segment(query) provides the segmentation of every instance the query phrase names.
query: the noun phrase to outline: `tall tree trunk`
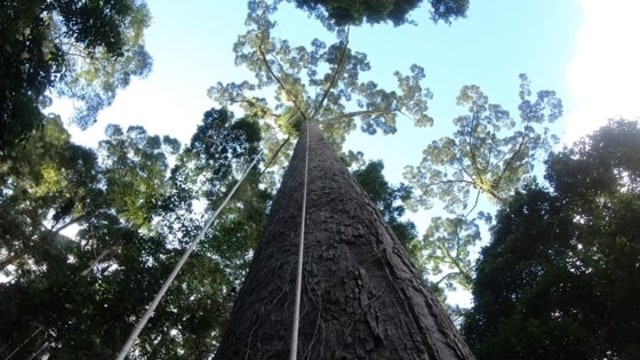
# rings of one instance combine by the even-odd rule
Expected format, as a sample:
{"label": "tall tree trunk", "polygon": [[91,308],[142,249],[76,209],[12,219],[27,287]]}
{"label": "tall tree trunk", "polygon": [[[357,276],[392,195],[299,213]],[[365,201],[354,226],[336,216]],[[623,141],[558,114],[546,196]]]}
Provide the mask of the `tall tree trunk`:
{"label": "tall tree trunk", "polygon": [[[473,359],[473,356],[434,295],[426,288],[420,276],[411,264],[407,254],[375,206],[355,182],[314,124],[310,128],[306,234],[305,238],[304,269],[299,336],[298,359]],[[219,360],[242,359],[286,359],[289,351],[293,312],[297,258],[303,190],[305,147],[305,136],[301,136],[272,207],[270,218],[255,254],[251,268],[234,306],[230,323],[223,337],[216,356]]]}

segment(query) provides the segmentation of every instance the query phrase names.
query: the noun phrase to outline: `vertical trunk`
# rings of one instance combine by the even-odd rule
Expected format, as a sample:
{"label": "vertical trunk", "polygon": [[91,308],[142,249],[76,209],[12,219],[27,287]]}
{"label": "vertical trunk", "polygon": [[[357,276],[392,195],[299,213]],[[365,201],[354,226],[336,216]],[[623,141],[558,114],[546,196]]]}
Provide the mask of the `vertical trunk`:
{"label": "vertical trunk", "polygon": [[[300,359],[473,359],[473,356],[437,300],[424,285],[420,276],[412,266],[406,253],[373,204],[355,182],[315,126],[310,125],[308,186],[304,268],[298,353]],[[297,145],[272,208],[269,220],[254,257],[253,263],[234,307],[230,323],[215,357],[220,360],[243,359],[286,359],[290,344],[303,186],[306,141],[303,135]]]}

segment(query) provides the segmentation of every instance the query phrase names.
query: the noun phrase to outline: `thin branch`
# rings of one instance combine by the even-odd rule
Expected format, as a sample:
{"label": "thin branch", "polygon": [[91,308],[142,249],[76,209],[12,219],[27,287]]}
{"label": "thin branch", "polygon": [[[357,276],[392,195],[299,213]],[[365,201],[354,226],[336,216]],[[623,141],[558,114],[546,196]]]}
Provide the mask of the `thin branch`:
{"label": "thin branch", "polygon": [[[467,183],[483,191],[502,204],[505,202],[503,198],[490,187],[483,186],[482,182],[479,184],[474,181],[452,180],[452,182],[462,182]],[[474,178],[466,169],[458,159],[458,163],[460,167],[460,170],[464,172],[469,178],[473,180]]]}
{"label": "thin branch", "polygon": [[264,41],[265,43],[264,30],[260,37],[260,44],[258,47],[258,51],[261,58],[268,72],[275,80],[283,91],[292,102],[294,106],[300,113],[304,120],[306,121],[307,119],[305,112],[301,108],[296,100],[296,97],[293,96],[285,86],[280,78],[275,73],[269,63],[267,59],[266,54],[264,51]]}
{"label": "thin branch", "polygon": [[323,95],[312,114],[312,118],[315,118],[321,111],[327,98],[329,93],[334,86],[338,78],[338,75],[342,70],[344,66],[349,42],[349,33],[350,27],[347,27],[346,39],[341,56],[340,60],[333,73],[331,79],[329,83],[325,88]]}
{"label": "thin branch", "polygon": [[91,263],[81,274],[81,276],[86,276],[92,268],[98,264],[103,258],[111,252],[115,250],[118,246],[114,245],[102,251]]}
{"label": "thin branch", "polygon": [[470,284],[472,283],[472,278],[470,274],[469,275],[468,270],[463,269],[460,264],[459,261],[454,258],[446,247],[441,242],[437,242],[438,246],[443,253],[446,259],[449,260],[449,264],[453,265],[458,271],[458,272],[467,283]]}
{"label": "thin branch", "polygon": [[442,282],[448,278],[455,275],[459,275],[459,273],[457,272],[450,272],[446,274],[441,278],[437,281],[436,281],[432,283],[436,286],[439,286],[441,282]]}
{"label": "thin branch", "polygon": [[505,165],[499,177],[498,177],[496,185],[499,185],[504,175],[509,167],[511,167],[512,162],[514,161],[516,157],[522,150],[523,149],[526,136],[526,134],[525,130],[528,125],[529,127],[530,120],[527,120],[524,126],[521,138],[517,148]]}
{"label": "thin branch", "polygon": [[280,115],[273,112],[267,107],[260,105],[256,102],[247,97],[243,97],[242,99],[237,99],[229,97],[223,100],[225,101],[232,104],[237,103],[246,104],[251,107],[258,108],[266,112],[268,116],[275,117],[279,117]]}
{"label": "thin branch", "polygon": [[0,270],[4,270],[7,266],[11,265],[17,260],[26,255],[26,251],[22,250],[24,251],[18,251],[12,255],[9,255],[2,259],[0,259]]}
{"label": "thin branch", "polygon": [[458,183],[471,185],[472,186],[477,187],[477,184],[472,181],[461,179],[463,180],[446,180],[434,182],[427,184],[427,187],[438,186],[436,185],[453,184]]}
{"label": "thin branch", "polygon": [[[474,179],[474,176],[470,173],[467,170],[465,165],[463,164],[461,159],[457,158],[457,162],[460,170],[472,180]],[[472,181],[473,185],[476,186],[476,183]]]}
{"label": "thin branch", "polygon": [[493,165],[490,170],[492,171],[496,170],[509,154],[506,150],[503,155],[498,159],[497,158],[495,162]]}
{"label": "thin branch", "polygon": [[480,183],[484,183],[484,180],[482,176],[480,168],[479,168],[476,155],[474,151],[473,143],[472,138],[473,140],[472,134],[475,130],[476,115],[474,111],[471,118],[472,120],[467,136],[469,143],[469,150],[471,157],[472,165],[476,173],[476,174],[480,181]]}

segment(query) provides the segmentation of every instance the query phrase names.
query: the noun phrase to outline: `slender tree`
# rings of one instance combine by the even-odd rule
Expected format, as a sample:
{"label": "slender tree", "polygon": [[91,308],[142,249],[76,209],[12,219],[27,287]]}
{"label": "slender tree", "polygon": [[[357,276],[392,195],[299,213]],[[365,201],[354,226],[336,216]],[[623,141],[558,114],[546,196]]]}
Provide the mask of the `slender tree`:
{"label": "slender tree", "polygon": [[323,138],[319,128],[312,124],[308,127],[309,143],[302,136],[299,140],[273,205],[267,225],[256,251],[251,268],[234,306],[230,322],[216,354],[216,359],[283,359],[289,351],[292,324],[297,257],[304,184],[305,152],[309,151],[304,262],[298,354],[302,358],[381,359],[473,359],[473,356],[434,295],[426,288],[420,275],[411,264],[408,255],[373,203],[346,170],[330,146]]}

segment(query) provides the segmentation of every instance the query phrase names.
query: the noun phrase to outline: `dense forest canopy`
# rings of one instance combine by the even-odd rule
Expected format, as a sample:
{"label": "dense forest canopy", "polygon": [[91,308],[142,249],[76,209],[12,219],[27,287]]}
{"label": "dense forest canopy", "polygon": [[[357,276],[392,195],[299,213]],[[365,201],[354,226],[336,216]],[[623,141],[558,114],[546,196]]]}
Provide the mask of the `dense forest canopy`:
{"label": "dense forest canopy", "polygon": [[640,214],[640,129],[637,122],[616,119],[568,149],[552,154],[547,163],[548,188],[537,183],[523,188],[498,212],[491,243],[482,250],[473,284],[474,304],[465,321],[463,329],[479,359],[634,359],[640,352],[640,307],[635,300],[640,294],[640,243],[638,221]]}
{"label": "dense forest canopy", "polygon": [[[422,0],[391,0],[374,2],[359,0],[355,1],[343,0],[293,0],[298,7],[309,11],[321,19],[326,19],[339,26],[350,25],[358,25],[364,22],[371,24],[389,21],[396,25],[402,25],[409,21],[408,14],[421,4]],[[431,8],[431,20],[436,21],[443,21],[449,23],[457,18],[465,17],[469,6],[469,0],[428,0]]]}
{"label": "dense forest canopy", "polygon": [[43,111],[52,101],[52,96],[59,96],[75,99],[77,106],[73,121],[84,128],[94,123],[98,112],[112,103],[118,90],[127,86],[132,77],[147,76],[151,67],[151,58],[144,47],[143,32],[149,26],[150,15],[145,3],[137,0],[91,1],[51,1],[37,0],[15,1],[6,0],[1,2],[0,31],[3,35],[3,53],[0,57],[0,122],[2,129],[0,136],[0,156],[10,155],[11,148],[26,138],[35,129],[43,125],[47,116]]}
{"label": "dense forest canopy", "polygon": [[[381,23],[406,24],[421,1],[342,1],[293,1],[301,14],[311,14],[325,25],[325,34],[311,34],[306,44],[294,44],[280,31],[276,19],[281,1],[247,1],[246,32],[239,35],[233,48],[235,63],[254,77],[214,83],[206,92],[216,105],[202,109],[202,120],[189,141],[182,144],[170,134],[151,135],[143,126],[107,125],[104,138],[92,148],[76,144],[65,125],[91,127],[99,111],[110,105],[134,77],[145,77],[151,70],[151,58],[144,46],[144,33],[152,18],[145,2],[136,0],[88,1],[28,1],[3,1],[0,22],[4,50],[0,56],[0,314],[0,358],[113,359],[156,292],[191,241],[252,161],[258,161],[188,262],[135,344],[134,358],[211,358],[216,350],[245,277],[295,142],[307,120],[315,123],[381,213],[429,287],[449,309],[478,358],[634,359],[640,352],[638,290],[640,247],[637,228],[640,130],[636,122],[618,119],[563,151],[551,152],[559,139],[550,126],[563,115],[563,104],[554,90],[537,90],[527,75],[520,73],[516,107],[510,108],[475,84],[464,85],[455,100],[462,111],[438,137],[424,143],[420,163],[407,165],[403,182],[393,183],[385,179],[383,162],[343,148],[347,137],[355,131],[397,136],[399,119],[408,120],[412,126],[445,129],[446,119],[434,119],[429,107],[434,96],[427,83],[427,72],[419,63],[394,73],[395,86],[385,86],[368,75],[376,63],[351,40],[350,27]],[[432,20],[448,22],[467,16],[468,0],[429,0]],[[70,120],[46,111],[54,98],[72,98],[76,107]],[[461,309],[447,303],[447,298],[456,288],[473,292],[473,308]],[[411,211],[438,210],[427,219],[424,232],[406,216]],[[544,179],[536,165],[548,157]],[[484,245],[477,262],[475,251]]]}

